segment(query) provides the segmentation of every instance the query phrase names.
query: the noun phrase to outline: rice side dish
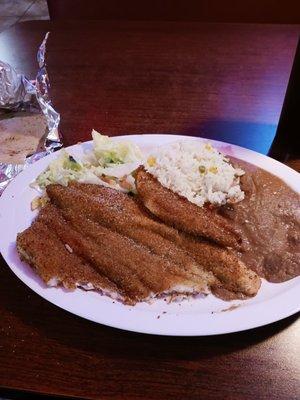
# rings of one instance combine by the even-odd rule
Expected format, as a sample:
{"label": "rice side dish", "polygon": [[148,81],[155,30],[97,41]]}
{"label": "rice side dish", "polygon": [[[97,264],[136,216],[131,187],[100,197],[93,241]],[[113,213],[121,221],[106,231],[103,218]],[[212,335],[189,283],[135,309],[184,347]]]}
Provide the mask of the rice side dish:
{"label": "rice side dish", "polygon": [[244,193],[241,189],[240,184],[240,178],[244,173],[243,169],[233,167],[227,158],[209,143],[205,143],[198,141],[180,141],[165,145],[159,148],[147,158],[144,166],[147,171],[157,178],[160,183],[171,190],[186,198],[191,202],[201,207],[206,203],[210,203],[217,206],[227,203],[235,203],[244,199]]}

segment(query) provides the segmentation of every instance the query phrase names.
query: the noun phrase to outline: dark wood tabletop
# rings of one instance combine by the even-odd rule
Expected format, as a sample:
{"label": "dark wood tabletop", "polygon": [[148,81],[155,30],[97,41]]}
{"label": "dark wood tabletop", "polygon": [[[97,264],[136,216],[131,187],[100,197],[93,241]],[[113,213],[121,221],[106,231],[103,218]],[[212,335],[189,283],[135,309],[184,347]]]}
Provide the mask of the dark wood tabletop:
{"label": "dark wood tabletop", "polygon": [[[202,24],[195,22],[57,22],[35,21],[21,24],[0,34],[0,59],[8,62],[33,79],[37,70],[36,51],[45,33],[50,30],[47,55],[48,69],[52,86],[53,103],[62,116],[61,131],[65,146],[89,139],[92,127],[108,135],[143,133],[171,133],[209,137],[241,145],[266,154],[272,142],[282,105],[300,29],[297,25]],[[300,350],[299,343],[300,323],[297,315],[267,326],[240,333],[208,337],[181,338],[152,336],[121,331],[92,323],[68,313],[47,302],[23,285],[1,259],[0,272],[0,386],[4,389],[29,391],[41,394],[69,396],[91,399],[268,399],[288,400],[300,398]]]}

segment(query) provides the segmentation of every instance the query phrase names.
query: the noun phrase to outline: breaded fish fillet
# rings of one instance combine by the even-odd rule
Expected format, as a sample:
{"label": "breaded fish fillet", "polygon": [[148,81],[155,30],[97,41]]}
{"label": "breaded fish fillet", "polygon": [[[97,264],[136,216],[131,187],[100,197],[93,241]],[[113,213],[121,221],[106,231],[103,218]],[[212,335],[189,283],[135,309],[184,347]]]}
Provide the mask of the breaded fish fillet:
{"label": "breaded fish fillet", "polygon": [[64,218],[59,210],[54,205],[47,205],[40,213],[38,220],[44,222],[59,236],[62,241],[72,248],[73,252],[91,264],[94,268],[113,282],[133,301],[141,301],[151,296],[174,292],[181,293],[208,292],[208,283],[184,270],[168,260],[151,253],[148,248],[136,243],[132,240],[102,226],[95,222],[88,219],[80,213],[69,210],[64,212]]}
{"label": "breaded fish fillet", "polygon": [[[139,243],[151,250],[151,252],[167,259],[174,264],[187,271],[196,275],[205,282],[206,280],[211,285],[215,282],[215,278],[203,268],[191,257],[183,250],[176,246],[170,238],[175,230],[153,220],[149,216],[147,210],[143,208],[131,197],[116,190],[96,185],[72,183],[68,188],[63,187],[59,185],[48,185],[47,192],[52,201],[64,211],[72,210],[77,214],[84,213],[85,216],[99,223],[104,226],[132,239],[137,243]],[[167,238],[163,237],[168,234]]]}
{"label": "breaded fish fillet", "polygon": [[203,271],[214,275],[206,278],[211,287],[222,288],[239,295],[250,296],[257,294],[260,284],[260,280],[258,276],[244,265],[233,252],[210,243],[204,243],[191,236],[182,233],[151,218],[148,212],[143,209],[133,198],[116,190],[94,185],[75,183],[66,188],[59,185],[51,185],[47,186],[47,192],[52,202],[65,211],[71,210],[76,214],[83,212],[85,216],[118,232],[133,239],[136,243],[141,243],[149,248],[154,253],[170,259],[192,273],[199,274],[204,279]]}
{"label": "breaded fish fillet", "polygon": [[[226,297],[231,297],[234,292],[240,297],[248,296],[250,297],[256,295],[261,285],[261,281],[258,275],[250,269],[231,251],[214,244],[197,240],[188,235],[180,234],[180,236],[176,243],[192,255],[196,261],[206,266],[207,270],[212,271],[215,276],[222,284],[221,289],[227,291]],[[215,294],[223,296],[219,286],[214,288]]]}
{"label": "breaded fish fillet", "polygon": [[136,185],[139,197],[147,209],[162,221],[168,225],[174,227],[187,233],[207,238],[221,245],[237,249],[241,249],[242,239],[238,232],[235,231],[225,219],[214,211],[206,207],[200,207],[190,202],[186,199],[173,192],[167,188],[163,187],[157,179],[140,167],[136,174]]}
{"label": "breaded fish fillet", "polygon": [[68,250],[65,245],[46,224],[40,221],[36,221],[27,229],[17,235],[17,248],[21,258],[32,266],[47,285],[52,286],[62,285],[68,289],[74,289],[79,286],[88,289],[94,288],[107,293],[118,295],[118,297],[123,297],[121,291],[110,281],[105,277],[96,272],[88,263],[84,262],[76,255]]}

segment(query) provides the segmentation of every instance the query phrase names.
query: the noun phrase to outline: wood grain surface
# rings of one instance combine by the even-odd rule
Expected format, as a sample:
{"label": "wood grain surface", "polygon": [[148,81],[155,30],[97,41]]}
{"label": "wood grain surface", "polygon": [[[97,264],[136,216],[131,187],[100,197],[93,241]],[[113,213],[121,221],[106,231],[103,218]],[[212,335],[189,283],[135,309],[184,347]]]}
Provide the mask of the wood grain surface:
{"label": "wood grain surface", "polygon": [[112,0],[108,1],[102,0],[88,0],[88,2],[81,0],[47,0],[51,20],[81,19],[94,20],[135,20],[188,21],[244,23],[300,23],[300,2],[293,0],[285,0],[283,8],[283,2],[277,2],[273,0],[245,0],[241,1],[231,0],[224,1],[220,0],[142,0],[144,1],[136,0]]}
{"label": "wood grain surface", "polygon": [[36,21],[20,24],[0,35],[0,58],[9,62],[33,78],[37,70],[36,51],[46,31],[50,31],[47,60],[52,87],[52,95],[55,106],[62,114],[61,130],[66,145],[88,139],[92,127],[110,135],[137,133],[178,133],[203,136],[227,141],[266,153],[271,145],[276,129],[300,30],[299,26],[231,24],[218,24],[150,22],[99,22],[95,21],[75,22],[53,22]]}
{"label": "wood grain surface", "polygon": [[[211,137],[242,145],[266,153],[274,136],[299,32],[299,26],[202,24],[198,23],[132,22],[44,22],[36,21],[22,24],[0,35],[0,59],[11,63],[20,71],[34,77],[37,66],[35,60],[36,50],[45,32],[51,31],[47,59],[52,88],[53,102],[62,115],[61,131],[66,145],[89,139],[90,129],[95,128],[109,135],[128,133],[179,133]],[[72,315],[48,303],[22,284],[1,259],[0,268],[0,387],[18,390],[31,391],[42,394],[71,396],[90,399],[192,399],[268,399],[288,400],[300,398],[300,336],[300,323],[297,315],[267,326],[245,332],[220,336],[189,338],[162,337],[125,332],[92,323]]]}

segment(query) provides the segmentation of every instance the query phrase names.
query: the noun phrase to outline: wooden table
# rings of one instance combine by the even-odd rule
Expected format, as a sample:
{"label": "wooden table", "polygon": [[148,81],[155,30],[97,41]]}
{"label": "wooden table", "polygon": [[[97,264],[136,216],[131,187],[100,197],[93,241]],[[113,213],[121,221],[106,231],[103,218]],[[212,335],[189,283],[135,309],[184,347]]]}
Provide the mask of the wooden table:
{"label": "wooden table", "polygon": [[[51,31],[47,57],[54,104],[62,115],[61,131],[66,145],[88,139],[92,127],[110,135],[126,133],[179,133],[217,138],[267,153],[275,132],[300,28],[296,26],[201,24],[197,23],[131,22],[63,22],[55,23],[35,21],[22,24],[0,35],[0,59],[10,62],[19,70],[33,78],[36,70],[35,54],[45,32]],[[299,321],[296,315],[268,326],[245,332],[220,336],[192,338],[161,337],[125,332],[92,323],[74,316],[48,303],[30,290],[17,279],[2,260],[0,278],[0,384],[3,388],[35,392],[40,394],[74,396],[91,399],[281,399],[300,399]]]}

